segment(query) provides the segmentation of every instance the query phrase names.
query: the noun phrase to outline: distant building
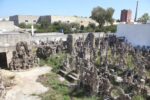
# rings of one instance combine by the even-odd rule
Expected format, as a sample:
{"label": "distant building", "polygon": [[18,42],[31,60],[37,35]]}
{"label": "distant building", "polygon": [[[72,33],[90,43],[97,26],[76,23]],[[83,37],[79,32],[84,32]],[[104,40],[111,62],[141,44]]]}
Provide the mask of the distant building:
{"label": "distant building", "polygon": [[132,11],[130,10],[125,10],[125,9],[121,11],[121,15],[120,20],[122,22],[130,23],[132,19]]}
{"label": "distant building", "polygon": [[14,21],[14,24],[18,26],[20,23],[33,24],[37,23],[39,19],[39,16],[25,15],[13,15],[15,16],[10,16],[9,19],[10,21]]}
{"label": "distant building", "polygon": [[39,22],[45,21],[51,23],[51,15],[46,15],[44,16],[40,16],[39,18]]}
{"label": "distant building", "polygon": [[57,22],[70,23],[77,23],[81,26],[87,27],[90,23],[92,23],[96,25],[97,27],[98,25],[98,23],[92,19],[90,18],[83,17],[73,16],[51,16],[51,23]]}
{"label": "distant building", "polygon": [[14,24],[18,26],[20,23],[33,24],[35,24],[42,21],[46,21],[50,23],[58,22],[69,23],[77,23],[81,26],[84,25],[82,26],[87,27],[90,23],[94,23],[97,27],[98,25],[98,23],[90,18],[83,17],[73,16],[58,16],[48,15],[42,16],[38,16],[24,15],[25,16],[20,15],[16,15],[14,16],[10,16],[9,19],[10,21],[14,21]]}

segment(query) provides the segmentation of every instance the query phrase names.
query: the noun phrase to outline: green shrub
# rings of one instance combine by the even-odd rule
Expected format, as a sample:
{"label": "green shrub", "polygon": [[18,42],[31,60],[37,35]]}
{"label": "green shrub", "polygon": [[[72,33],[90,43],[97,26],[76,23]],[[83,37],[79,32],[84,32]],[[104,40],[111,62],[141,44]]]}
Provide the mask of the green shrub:
{"label": "green shrub", "polygon": [[133,97],[132,100],[147,100],[145,99],[144,98],[144,97],[140,95],[137,95]]}

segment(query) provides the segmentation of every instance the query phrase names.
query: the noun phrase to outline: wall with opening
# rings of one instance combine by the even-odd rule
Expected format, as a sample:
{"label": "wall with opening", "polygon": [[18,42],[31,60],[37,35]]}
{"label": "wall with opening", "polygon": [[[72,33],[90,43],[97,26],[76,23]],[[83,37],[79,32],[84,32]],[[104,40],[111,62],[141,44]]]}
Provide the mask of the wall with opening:
{"label": "wall with opening", "polygon": [[8,68],[7,65],[7,57],[6,52],[1,52],[0,55],[0,68],[3,69],[7,69]]}

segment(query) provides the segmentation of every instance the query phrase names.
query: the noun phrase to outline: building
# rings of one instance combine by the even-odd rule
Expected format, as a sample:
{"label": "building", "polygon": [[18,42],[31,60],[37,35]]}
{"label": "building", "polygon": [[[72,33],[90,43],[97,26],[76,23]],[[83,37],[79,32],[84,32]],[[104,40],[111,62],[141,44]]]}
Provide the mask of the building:
{"label": "building", "polygon": [[123,22],[130,23],[132,19],[132,11],[130,10],[125,10],[125,9],[121,11],[120,21]]}
{"label": "building", "polygon": [[10,16],[9,19],[10,21],[14,21],[14,24],[18,26],[19,24],[23,23],[30,24],[34,24],[38,22],[40,16],[24,15],[13,15],[15,16]]}
{"label": "building", "polygon": [[14,24],[18,26],[20,23],[33,24],[43,21],[46,21],[50,23],[58,22],[69,23],[77,23],[81,26],[84,25],[82,26],[87,27],[90,23],[94,23],[97,27],[98,25],[98,23],[90,18],[83,17],[73,16],[55,16],[49,15],[41,16],[37,16],[25,15],[27,16],[23,15],[25,16],[20,15],[16,15],[14,16],[10,16],[9,19],[10,21],[14,21]]}
{"label": "building", "polygon": [[87,27],[90,23],[94,23],[97,27],[98,25],[98,23],[90,18],[85,17],[71,16],[51,16],[51,23],[57,22],[70,23],[77,23],[81,26]]}
{"label": "building", "polygon": [[40,16],[39,21],[40,22],[45,21],[51,23],[51,15],[46,15],[44,16]]}
{"label": "building", "polygon": [[119,24],[117,27],[117,36],[122,36],[126,37],[129,42],[133,45],[136,46],[140,45],[141,46],[150,46],[150,24]]}

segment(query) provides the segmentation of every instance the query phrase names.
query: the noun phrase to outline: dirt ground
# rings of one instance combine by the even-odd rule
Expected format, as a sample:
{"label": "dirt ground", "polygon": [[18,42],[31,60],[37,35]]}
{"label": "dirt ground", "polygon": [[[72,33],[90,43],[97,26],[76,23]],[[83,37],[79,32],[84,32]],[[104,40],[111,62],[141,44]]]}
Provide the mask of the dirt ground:
{"label": "dirt ground", "polygon": [[14,72],[3,70],[1,71],[3,75],[8,76],[13,76],[15,77],[14,80],[15,85],[9,90],[7,91],[6,95],[5,100],[38,100],[42,99],[40,98],[36,95],[44,93],[49,90],[48,89],[48,88],[43,86],[42,84],[36,81],[40,75],[42,75],[50,72],[51,70],[51,68],[46,66],[42,67],[38,67],[31,69],[27,71],[19,72]]}

